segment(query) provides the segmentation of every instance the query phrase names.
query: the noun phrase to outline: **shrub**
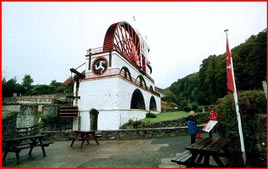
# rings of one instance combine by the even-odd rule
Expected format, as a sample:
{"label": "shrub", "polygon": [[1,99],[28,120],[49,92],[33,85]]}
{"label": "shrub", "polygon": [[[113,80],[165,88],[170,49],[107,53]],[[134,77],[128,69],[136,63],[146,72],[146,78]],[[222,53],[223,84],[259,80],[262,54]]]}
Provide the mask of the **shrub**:
{"label": "shrub", "polygon": [[[207,123],[209,120],[208,113],[199,112],[195,114],[195,120],[197,121],[198,125]],[[179,119],[181,122],[179,122],[183,125],[181,126],[187,126],[187,117],[184,117]]]}
{"label": "shrub", "polygon": [[193,103],[192,106],[192,110],[194,111],[198,111],[198,104],[197,103]]}
{"label": "shrub", "polygon": [[144,125],[148,123],[149,122],[144,122],[136,120],[129,119],[129,121],[121,126],[120,128],[123,129],[135,129],[140,128]]}
{"label": "shrub", "polygon": [[146,113],[146,118],[156,118],[158,116],[156,114],[152,113],[148,112],[150,113]]}
{"label": "shrub", "polygon": [[[260,157],[256,151],[256,145],[260,145],[260,140],[266,140],[265,135],[259,133],[265,133],[266,129],[266,125],[260,123],[267,120],[260,120],[260,114],[262,114],[266,117],[266,101],[265,96],[263,91],[258,91],[254,90],[252,91],[245,91],[238,94],[238,99],[243,132],[245,146],[246,148],[246,152],[249,158],[254,161]],[[216,102],[215,108],[218,113],[218,117],[219,123],[218,129],[222,129],[219,132],[220,134],[233,140],[240,149],[240,144],[238,128],[237,117],[234,103],[233,94],[229,94]],[[252,157],[251,154],[256,154]],[[258,126],[261,125],[262,127]]]}
{"label": "shrub", "polygon": [[187,112],[191,111],[191,108],[189,106],[185,106],[184,108],[183,106],[183,111]]}

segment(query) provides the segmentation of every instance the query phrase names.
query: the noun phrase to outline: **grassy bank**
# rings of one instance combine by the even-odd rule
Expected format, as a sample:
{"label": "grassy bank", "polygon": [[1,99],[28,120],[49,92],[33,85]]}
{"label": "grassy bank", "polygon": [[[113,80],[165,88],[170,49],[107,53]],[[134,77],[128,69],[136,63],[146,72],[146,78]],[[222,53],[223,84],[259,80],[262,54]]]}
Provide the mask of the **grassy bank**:
{"label": "grassy bank", "polygon": [[155,118],[146,118],[141,121],[145,122],[149,122],[152,123],[164,121],[173,120],[178,119],[183,117],[187,117],[189,112],[180,111],[176,112],[162,112],[156,115],[158,116]]}
{"label": "grassy bank", "polygon": [[12,112],[2,111],[2,119],[4,119],[14,114]]}

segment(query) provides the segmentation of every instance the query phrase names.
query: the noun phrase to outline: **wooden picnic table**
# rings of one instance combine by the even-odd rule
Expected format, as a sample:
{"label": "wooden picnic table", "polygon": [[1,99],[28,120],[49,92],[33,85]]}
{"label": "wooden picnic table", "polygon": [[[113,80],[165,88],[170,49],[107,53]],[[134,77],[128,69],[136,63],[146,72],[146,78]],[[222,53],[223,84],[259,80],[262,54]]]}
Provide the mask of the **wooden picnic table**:
{"label": "wooden picnic table", "polygon": [[[210,157],[214,157],[213,158],[219,167],[225,167],[225,166],[224,162],[220,159],[220,157],[224,157],[229,158],[230,153],[227,152],[226,146],[229,141],[228,139],[221,137],[219,137],[215,139],[211,138],[206,138],[202,139],[199,141],[186,147],[186,150],[190,150],[192,154],[191,160],[197,164],[201,165],[203,167],[209,167],[210,165]],[[202,162],[203,160],[203,164]]]}
{"label": "wooden picnic table", "polygon": [[[211,138],[205,138],[201,139],[197,142],[186,147],[186,150],[174,159],[170,161],[175,162],[178,164],[186,165],[188,167],[225,167],[229,163],[224,163],[221,159],[221,157],[225,157],[228,161],[231,157],[230,156],[230,151],[229,153],[226,147],[229,142],[229,140],[225,138],[221,137],[215,139]],[[217,166],[213,166],[210,161],[211,157],[216,161]]]}
{"label": "wooden picnic table", "polygon": [[3,148],[4,154],[2,158],[2,159],[4,162],[9,151],[10,152],[14,152],[16,155],[17,165],[19,162],[19,154],[21,150],[26,149],[30,149],[28,154],[31,155],[32,151],[34,147],[40,147],[42,148],[42,152],[44,157],[46,156],[45,147],[50,146],[48,145],[54,143],[50,141],[48,141],[50,142],[42,140],[46,137],[46,135],[40,134],[36,135],[33,135],[29,136],[19,137],[8,139],[3,140]]}
{"label": "wooden picnic table", "polygon": [[102,136],[98,135],[96,135],[95,130],[90,130],[84,131],[86,130],[82,131],[78,130],[77,131],[73,131],[74,133],[74,135],[69,137],[70,140],[72,140],[72,142],[70,146],[72,147],[75,141],[77,140],[82,141],[80,147],[81,148],[82,148],[85,141],[87,141],[88,145],[89,144],[89,140],[95,140],[96,144],[99,145],[98,138]]}

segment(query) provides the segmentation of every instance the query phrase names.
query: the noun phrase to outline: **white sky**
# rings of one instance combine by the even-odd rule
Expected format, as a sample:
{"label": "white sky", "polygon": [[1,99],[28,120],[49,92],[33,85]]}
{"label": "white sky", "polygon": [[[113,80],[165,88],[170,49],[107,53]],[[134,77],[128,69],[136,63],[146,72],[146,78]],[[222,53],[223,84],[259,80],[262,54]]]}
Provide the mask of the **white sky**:
{"label": "white sky", "polygon": [[[17,2],[2,2],[2,33],[3,37],[2,42],[2,76],[8,80],[15,77],[20,84],[25,74],[30,74],[34,81],[34,84],[49,84],[53,79],[62,82],[68,78],[71,74],[69,69],[73,67],[75,68],[85,62],[85,58],[86,50],[90,48],[102,47],[105,34],[109,26],[116,22],[123,21],[127,21],[143,35],[147,37],[147,41],[150,47],[149,59],[153,70],[152,77],[155,81],[157,86],[161,88],[166,88],[172,83],[190,74],[198,71],[202,60],[213,54],[218,55],[225,53],[225,35],[224,30],[229,28],[229,41],[230,49],[242,43],[252,35],[256,35],[261,31],[267,27],[267,2],[261,2],[144,2],[82,2],[78,3],[74,2],[42,2],[40,3],[28,2],[21,3]],[[134,15],[136,20],[132,20]]]}

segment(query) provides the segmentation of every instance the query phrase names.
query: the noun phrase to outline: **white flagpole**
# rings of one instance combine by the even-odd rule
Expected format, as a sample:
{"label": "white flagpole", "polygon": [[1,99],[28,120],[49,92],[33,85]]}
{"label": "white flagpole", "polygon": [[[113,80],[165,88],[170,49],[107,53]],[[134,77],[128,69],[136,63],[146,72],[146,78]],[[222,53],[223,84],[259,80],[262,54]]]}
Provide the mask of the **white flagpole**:
{"label": "white flagpole", "polygon": [[[236,113],[238,124],[238,129],[239,133],[240,141],[242,156],[244,164],[245,166],[246,162],[246,157],[244,141],[242,126],[242,125],[239,109],[238,98],[237,93],[235,80],[234,73],[232,57],[230,59],[231,65],[232,77],[233,81],[234,89],[233,95],[235,104]],[[225,30],[227,38],[228,38],[228,36],[227,31],[229,30]]]}
{"label": "white flagpole", "polygon": [[[241,150],[244,163],[245,166],[246,163],[246,155],[245,150],[244,139],[243,134],[242,125],[239,109],[238,98],[237,93],[235,79],[234,82],[234,90],[233,95],[235,103],[236,112],[238,124],[239,135],[240,137]],[[231,58],[232,70],[232,74],[234,80],[234,74],[232,60]]]}

